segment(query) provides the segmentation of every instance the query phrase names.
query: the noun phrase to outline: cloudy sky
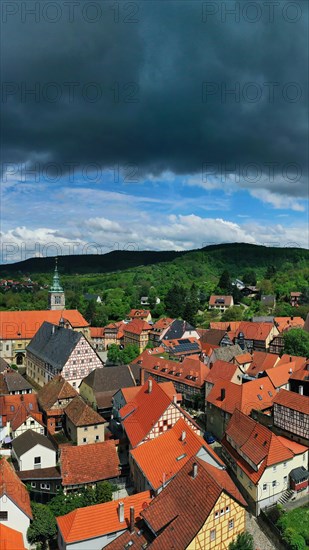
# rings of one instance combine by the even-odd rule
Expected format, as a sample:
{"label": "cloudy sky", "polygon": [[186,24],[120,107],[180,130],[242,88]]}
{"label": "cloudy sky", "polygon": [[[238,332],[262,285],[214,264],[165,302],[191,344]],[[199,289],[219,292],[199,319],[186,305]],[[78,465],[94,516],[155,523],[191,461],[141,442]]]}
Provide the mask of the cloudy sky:
{"label": "cloudy sky", "polygon": [[70,1],[2,2],[2,91],[1,237],[2,241],[1,262],[14,261],[35,255],[101,252],[117,249],[190,249],[214,243],[238,241],[283,246],[308,246],[308,3],[296,2],[162,0],[142,1]]}

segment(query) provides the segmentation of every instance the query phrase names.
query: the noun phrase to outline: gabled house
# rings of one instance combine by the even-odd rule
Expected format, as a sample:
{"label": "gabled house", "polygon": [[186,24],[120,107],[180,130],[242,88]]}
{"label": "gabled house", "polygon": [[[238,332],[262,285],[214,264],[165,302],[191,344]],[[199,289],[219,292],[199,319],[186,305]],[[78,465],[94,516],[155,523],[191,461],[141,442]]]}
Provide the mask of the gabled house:
{"label": "gabled house", "polygon": [[111,344],[114,344],[119,346],[124,344],[124,328],[127,324],[123,321],[116,322],[110,323],[103,328],[104,334],[104,349],[108,349]]}
{"label": "gabled house", "polygon": [[31,492],[31,495],[44,495],[47,499],[50,495],[55,496],[61,489],[61,483],[62,479],[60,470],[59,466],[53,466],[55,467],[41,468],[28,470],[16,471],[19,478],[24,484],[28,486]]}
{"label": "gabled house", "polygon": [[49,438],[32,430],[28,430],[13,440],[12,445],[12,457],[16,462],[19,471],[55,467],[56,465],[56,450]]}
{"label": "gabled house", "polygon": [[43,414],[44,423],[46,424],[48,432],[53,435],[56,431],[61,431],[64,425],[64,409],[79,393],[73,388],[71,384],[64,379],[61,375],[58,375],[53,378],[39,390],[37,396],[39,407]]}
{"label": "gabled house", "polygon": [[309,361],[306,363],[290,376],[289,383],[289,389],[294,392],[300,393],[302,395],[309,397]]}
{"label": "gabled house", "polygon": [[174,319],[170,318],[162,318],[157,321],[153,324],[151,329],[149,332],[149,340],[153,345],[154,347],[158,347],[160,344],[162,339],[169,328],[174,321]]}
{"label": "gabled house", "polygon": [[121,365],[121,366],[108,367],[95,369],[86,377],[82,381],[79,388],[79,392],[83,399],[107,419],[109,419],[112,411],[112,397],[121,387],[131,387],[136,385],[136,381],[130,366]]}
{"label": "gabled house", "polygon": [[225,435],[222,441],[223,457],[237,478],[238,483],[242,486],[242,491],[254,514],[259,514],[261,508],[277,502],[284,492],[289,489],[289,474],[293,469],[307,464],[308,458],[308,447],[292,442],[284,437],[280,437],[240,411],[236,409],[226,429]]}
{"label": "gabled house", "polygon": [[159,436],[171,428],[172,428],[179,418],[183,418],[186,423],[197,433],[201,433],[199,427],[191,417],[178,405],[176,389],[174,399],[170,398],[160,385],[150,377],[147,382],[141,387],[133,399],[120,409],[119,414],[122,424],[124,430],[129,442],[130,449],[134,448],[149,440]]}
{"label": "gabled house", "polygon": [[64,323],[64,326],[83,333],[88,338],[90,337],[89,324],[77,310],[32,310],[30,311],[2,311],[0,325],[0,349],[2,357],[10,363],[15,363],[18,365],[24,365],[26,356],[26,348],[39,329],[45,321],[54,324],[58,325],[61,319]]}
{"label": "gabled house", "polygon": [[251,354],[252,358],[252,362],[246,370],[246,374],[251,377],[256,377],[260,374],[276,366],[279,362],[279,356],[276,354],[258,351],[253,351]]}
{"label": "gabled house", "polygon": [[200,337],[198,331],[188,322],[184,320],[179,320],[177,319],[172,321],[172,323],[168,327],[166,331],[161,335],[161,339],[170,340],[191,338],[199,339]]}
{"label": "gabled house", "polygon": [[196,355],[196,354],[200,355],[202,350],[199,340],[194,337],[183,338],[179,339],[168,340],[164,338],[162,341],[162,345],[166,353],[168,353],[170,357],[175,357],[180,359],[189,356]]}
{"label": "gabled house", "polygon": [[234,305],[234,303],[233,296],[223,296],[211,295],[209,301],[209,310],[217,309],[223,312]]}
{"label": "gabled house", "polygon": [[61,446],[60,462],[62,475],[62,484],[64,492],[70,492],[86,486],[90,486],[94,487],[99,481],[108,481],[117,483],[120,473],[116,442],[113,440],[92,444],[77,446]]}
{"label": "gabled house", "polygon": [[82,333],[64,327],[63,325],[57,326],[45,321],[27,347],[27,358],[26,362],[27,374],[35,383],[42,387],[55,376],[60,375],[77,389],[83,377],[90,373],[94,368],[103,367],[103,364],[96,352]]}
{"label": "gabled house", "polygon": [[303,328],[305,321],[300,317],[296,317],[290,316],[292,317],[275,317],[274,322],[279,332],[279,334],[273,338],[273,339],[270,343],[269,351],[272,353],[282,354],[284,350],[284,339],[283,337],[284,333],[293,328]]}
{"label": "gabled house", "polygon": [[192,430],[181,417],[172,428],[166,432],[160,437],[150,440],[130,451],[129,459],[131,475],[134,485],[135,491],[151,490],[157,495],[171,481],[188,460],[196,456],[218,468],[224,469],[225,465],[204,439]]}
{"label": "gabled house", "polygon": [[233,338],[231,338],[226,330],[216,329],[204,329],[199,331],[200,335],[200,343],[202,347],[204,343],[214,346],[233,346]]}
{"label": "gabled house", "polygon": [[223,361],[217,360],[213,365],[209,371],[206,378],[205,383],[205,395],[206,400],[210,392],[218,380],[226,380],[234,383],[240,385],[242,382],[241,378],[242,372],[239,365]]}
{"label": "gabled house", "polygon": [[143,320],[147,322],[151,321],[151,314],[150,310],[146,309],[133,309],[129,312],[128,317],[130,320],[139,319]]}
{"label": "gabled house", "polygon": [[104,345],[105,329],[104,327],[90,327],[90,337],[93,347],[97,350],[101,351],[104,349]]}
{"label": "gabled house", "polygon": [[13,468],[5,458],[0,458],[0,525],[4,525],[10,529],[14,529],[18,526],[19,531],[22,534],[24,546],[27,548],[31,547],[27,541],[27,530],[33,517],[32,516],[29,493],[23,483],[21,482]]}
{"label": "gabled house", "polygon": [[0,374],[0,389],[1,387],[0,393],[9,395],[24,394],[28,394],[33,392],[33,388],[29,382],[18,372],[10,368],[9,367],[6,371]]}
{"label": "gabled house", "polygon": [[[232,362],[236,356],[242,354],[242,350],[238,344],[226,345],[223,346],[221,343],[221,347],[215,347],[209,359],[209,366],[213,365],[217,360],[221,360],[227,362]],[[223,338],[222,342],[225,340]]]}
{"label": "gabled house", "polygon": [[273,398],[273,420],[275,428],[279,429],[281,433],[289,437],[294,440],[302,442],[307,445],[309,444],[309,399],[307,396],[297,393],[281,389],[279,393]]}
{"label": "gabled house", "polygon": [[276,393],[276,391],[271,381],[267,377],[253,380],[240,384],[236,384],[228,380],[218,379],[211,390],[206,399],[207,427],[219,440],[223,437],[226,427],[230,419],[236,408],[245,414],[250,415],[252,410],[259,410],[268,412],[270,414],[273,399]]}
{"label": "gabled house", "polygon": [[[18,437],[20,435],[24,432],[30,429],[44,435],[45,431],[41,412],[39,412],[37,398],[36,394],[26,394],[24,395],[8,395],[0,396],[0,414],[1,422],[0,439],[1,441],[10,442],[12,438]],[[9,441],[5,441],[7,437]]]}
{"label": "gabled house", "polygon": [[149,332],[152,328],[150,324],[146,321],[138,318],[134,318],[134,319],[124,326],[123,330],[124,332],[124,346],[131,345],[136,345],[139,349],[141,353],[146,347],[148,343],[149,337]]}
{"label": "gabled house", "polygon": [[239,326],[236,332],[234,340],[242,349],[250,352],[255,351],[262,351],[267,352],[269,349],[270,343],[273,339],[279,332],[277,328],[274,324],[266,322],[258,323],[247,321],[242,321]]}
{"label": "gabled house", "polygon": [[185,357],[182,362],[167,359],[148,353],[148,349],[135,360],[136,365],[138,363],[145,373],[149,375],[158,382],[164,382],[170,380],[173,384],[177,392],[182,394],[185,401],[192,405],[195,396],[202,396],[204,399],[205,391],[205,380],[209,371],[208,367],[200,360],[199,356],[195,356]]}
{"label": "gabled house", "polygon": [[72,441],[78,445],[84,445],[105,441],[105,428],[106,420],[95,411],[88,405],[85,402],[80,396],[76,396],[67,406],[64,411],[65,417],[65,428],[66,432]]}
{"label": "gabled house", "polygon": [[[58,529],[58,546],[59,550],[84,550],[88,548],[92,550],[101,550],[128,530],[132,531],[136,522],[140,520],[141,511],[151,502],[151,498],[149,490],[141,493],[105,503],[77,509],[64,516],[60,516],[56,518]],[[139,538],[145,540],[141,532]]]}
{"label": "gabled house", "polygon": [[296,363],[292,362],[283,364],[274,368],[267,369],[264,374],[269,378],[278,392],[280,389],[289,389],[289,382],[290,378],[298,369]]}
{"label": "gabled house", "polygon": [[133,529],[130,536],[126,533],[107,546],[107,550],[118,550],[131,547],[140,550],[148,547],[154,550],[164,550],[174,548],[178,550],[195,549],[202,549],[228,550],[230,544],[237,536],[245,530],[245,512],[246,502],[226,471],[220,469],[198,458],[194,457],[189,460],[159,495],[155,497],[141,513],[142,521],[138,526],[145,536],[149,536],[147,546],[140,544]]}

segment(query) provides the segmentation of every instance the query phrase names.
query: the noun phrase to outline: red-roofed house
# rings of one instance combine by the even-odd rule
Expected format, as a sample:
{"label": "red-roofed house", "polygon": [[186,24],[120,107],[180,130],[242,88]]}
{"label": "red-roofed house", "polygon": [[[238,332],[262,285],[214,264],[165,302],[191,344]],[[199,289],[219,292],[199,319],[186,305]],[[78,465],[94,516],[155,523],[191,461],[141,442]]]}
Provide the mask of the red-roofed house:
{"label": "red-roofed house", "polygon": [[246,499],[255,514],[259,514],[261,508],[276,502],[285,491],[289,489],[289,474],[294,468],[307,465],[308,457],[308,448],[300,444],[291,450],[291,442],[285,438],[278,436],[239,410],[235,411],[226,429],[225,435],[222,441],[223,456],[226,462],[234,473],[242,487]]}
{"label": "red-roofed house", "polygon": [[139,364],[142,369],[150,375],[158,382],[163,382],[170,380],[174,385],[177,392],[183,394],[184,400],[192,405],[195,396],[201,395],[204,400],[205,392],[205,380],[209,372],[209,368],[201,361],[199,356],[195,356],[185,357],[182,362],[167,359],[148,353],[148,349],[133,362]]}
{"label": "red-roofed house", "polygon": [[140,519],[141,511],[148,506],[151,501],[150,491],[146,491],[122,499],[77,509],[65,515],[56,518],[58,529],[58,546],[59,550],[84,550],[88,549],[95,550],[100,550],[104,548],[112,541],[119,537]]}
{"label": "red-roofed house", "polygon": [[142,309],[132,309],[128,315],[128,318],[132,320],[137,319],[141,319],[147,322],[151,321],[151,314],[150,310]]}
{"label": "red-roofed house", "polygon": [[181,417],[172,428],[166,432],[160,437],[150,440],[130,451],[130,455],[129,459],[131,474],[135,488],[138,492],[145,490],[152,490],[157,494],[167,485],[190,458],[196,456],[218,468],[224,469],[225,465],[203,438],[195,433]]}
{"label": "red-roofed house", "polygon": [[24,545],[29,549],[26,533],[32,519],[32,513],[30,503],[30,496],[25,486],[18,477],[15,471],[5,458],[0,458],[0,524],[4,524],[8,528],[14,529],[18,526],[19,530],[22,534]]}
{"label": "red-roofed house", "polygon": [[105,327],[90,327],[90,336],[93,347],[97,350],[103,350],[104,346]]}
{"label": "red-roofed house", "polygon": [[106,326],[104,328],[104,349],[108,349],[111,344],[119,345],[123,344],[124,340],[124,328],[127,324],[123,321],[119,321],[119,322],[110,323]]}
{"label": "red-roofed house", "polygon": [[140,388],[133,401],[129,402],[119,410],[119,415],[121,419],[123,428],[128,438],[131,449],[134,448],[148,440],[153,439],[173,427],[179,418],[183,418],[186,423],[195,431],[199,434],[200,432],[198,425],[195,422],[177,403],[177,395],[175,390],[174,401],[155,380],[149,378],[147,382]]}
{"label": "red-roofed house", "polygon": [[0,429],[0,441],[3,441],[7,437],[11,436],[13,438],[17,437],[26,431],[30,429],[43,435],[45,431],[42,416],[38,409],[37,394],[25,394],[23,395],[8,395],[0,396],[0,415],[2,427]]}
{"label": "red-roofed house", "polygon": [[173,323],[174,319],[170,318],[162,318],[155,322],[152,326],[152,328],[149,333],[149,340],[155,347],[159,346],[161,341],[165,334],[168,330],[172,323]]}
{"label": "red-roofed house", "polygon": [[136,345],[139,349],[141,353],[146,347],[148,342],[149,336],[149,332],[152,328],[149,323],[141,319],[136,318],[130,322],[123,327],[124,335],[124,346],[131,345]]}
{"label": "red-roofed house", "polygon": [[309,359],[305,364],[292,374],[289,381],[289,389],[294,392],[300,393],[302,395],[309,397]]}
{"label": "red-roofed house", "polygon": [[75,446],[62,446],[60,458],[62,477],[62,484],[65,492],[89,485],[94,486],[97,482],[104,481],[116,481],[120,473],[116,442],[113,440],[106,441],[87,445]]}
{"label": "red-roofed house", "polygon": [[292,439],[303,442],[308,445],[309,443],[309,397],[299,393],[288,391],[283,389],[274,397],[273,402],[274,406],[273,411],[274,426],[282,433],[286,434]]}
{"label": "red-roofed house", "polygon": [[223,436],[227,425],[236,408],[245,414],[249,416],[252,410],[270,411],[272,407],[272,402],[275,395],[276,391],[271,381],[266,378],[251,380],[240,385],[226,380],[220,379],[216,381],[206,400],[207,428],[220,440]]}
{"label": "red-roofed house", "polygon": [[257,377],[259,373],[265,372],[265,371],[274,367],[279,363],[279,356],[275,354],[258,351],[253,351],[252,356],[252,361],[249,367],[247,368],[246,373],[249,376],[253,377]]}
{"label": "red-roofed house", "polygon": [[281,389],[289,389],[289,380],[293,373],[299,369],[294,361],[289,363],[283,364],[270,369],[266,369],[265,373],[271,381],[277,390],[278,391]]}
{"label": "red-roofed house", "polygon": [[233,306],[234,304],[233,296],[223,296],[211,295],[209,301],[209,309],[218,309],[223,312],[227,309]]}
{"label": "red-roofed house", "polygon": [[58,325],[63,317],[66,327],[83,333],[86,338],[90,338],[89,324],[77,310],[34,310],[32,311],[1,311],[0,332],[0,345],[2,345],[2,357],[11,363],[16,363],[18,366],[24,364],[26,348],[38,330],[45,321]]}
{"label": "red-roofed house", "polygon": [[264,352],[269,350],[270,343],[273,339],[273,338],[279,334],[279,332],[277,328],[274,324],[265,322],[256,322],[242,321],[236,331],[235,338],[235,343],[238,343],[243,350],[247,349],[250,353],[254,350],[260,351],[264,351]]}
{"label": "red-roofed house", "polygon": [[225,380],[230,381],[236,384],[241,384],[242,382],[241,378],[242,372],[237,364],[230,363],[225,361],[217,360],[213,365],[209,371],[206,378],[205,387],[205,395],[206,399],[213,387],[218,380]]}
{"label": "red-roofed house", "polygon": [[[160,550],[175,549],[179,550],[194,549],[204,549],[227,550],[232,540],[245,530],[245,510],[246,502],[226,471],[209,464],[199,458],[194,457],[189,460],[159,495],[153,499],[141,514],[143,521],[139,528],[153,536],[145,548]],[[131,547],[139,549],[143,548],[133,533],[131,538],[122,536],[108,546],[108,550],[120,550]]]}

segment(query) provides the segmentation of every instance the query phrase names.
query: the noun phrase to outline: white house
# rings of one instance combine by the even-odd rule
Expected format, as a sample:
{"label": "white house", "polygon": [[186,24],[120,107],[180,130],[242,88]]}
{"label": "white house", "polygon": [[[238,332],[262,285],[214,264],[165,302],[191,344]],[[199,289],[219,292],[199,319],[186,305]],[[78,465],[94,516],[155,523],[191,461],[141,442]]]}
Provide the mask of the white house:
{"label": "white house", "polygon": [[27,530],[32,519],[32,515],[30,503],[30,496],[25,486],[20,480],[12,467],[4,457],[0,461],[0,523],[3,524],[12,529],[18,528],[18,531],[22,533],[24,544],[26,548],[29,548],[30,546],[27,540]]}
{"label": "white house", "polygon": [[55,467],[56,465],[56,451],[50,440],[45,436],[37,433],[31,430],[28,430],[13,440],[12,447],[12,457],[16,460],[20,471],[32,470],[37,469]]}

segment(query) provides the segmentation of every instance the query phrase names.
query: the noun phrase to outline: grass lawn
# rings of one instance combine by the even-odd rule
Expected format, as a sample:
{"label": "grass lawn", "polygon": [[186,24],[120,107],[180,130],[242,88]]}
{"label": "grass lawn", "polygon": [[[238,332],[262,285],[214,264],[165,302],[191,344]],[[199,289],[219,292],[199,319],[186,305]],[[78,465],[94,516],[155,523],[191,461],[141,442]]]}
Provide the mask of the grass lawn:
{"label": "grass lawn", "polygon": [[[297,508],[286,513],[287,519],[287,527],[295,530],[299,534],[303,536],[305,540],[309,542],[309,506],[305,506],[303,507]],[[307,547],[309,547],[307,542]]]}

